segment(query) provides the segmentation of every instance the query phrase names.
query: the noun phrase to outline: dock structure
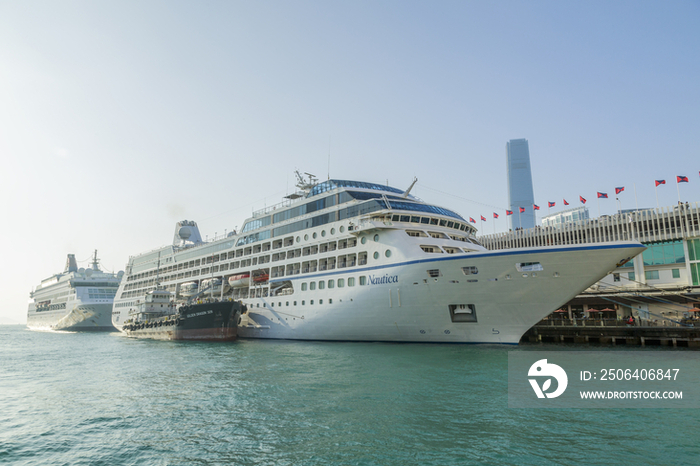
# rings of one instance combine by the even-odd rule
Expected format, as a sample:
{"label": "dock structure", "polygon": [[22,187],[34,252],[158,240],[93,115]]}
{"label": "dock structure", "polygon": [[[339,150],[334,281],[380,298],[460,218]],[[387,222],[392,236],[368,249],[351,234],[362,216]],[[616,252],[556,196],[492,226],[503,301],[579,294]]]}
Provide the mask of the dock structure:
{"label": "dock structure", "polygon": [[700,326],[658,326],[642,321],[631,325],[616,319],[603,319],[594,321],[578,320],[571,321],[552,319],[545,319],[526,332],[520,342],[537,343],[562,343],[639,346],[668,346],[677,347],[700,348]]}

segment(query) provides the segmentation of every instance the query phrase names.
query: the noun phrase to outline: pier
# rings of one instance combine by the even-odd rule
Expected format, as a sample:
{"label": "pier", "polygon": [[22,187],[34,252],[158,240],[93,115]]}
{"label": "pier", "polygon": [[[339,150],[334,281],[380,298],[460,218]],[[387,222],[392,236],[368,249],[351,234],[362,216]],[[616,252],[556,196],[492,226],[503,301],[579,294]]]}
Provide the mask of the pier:
{"label": "pier", "polygon": [[700,348],[700,320],[697,321],[697,327],[690,323],[685,326],[656,326],[649,322],[637,322],[633,325],[629,325],[624,321],[616,319],[584,320],[554,319],[547,318],[540,322],[525,333],[521,339],[521,343],[562,343],[639,346],[663,346]]}

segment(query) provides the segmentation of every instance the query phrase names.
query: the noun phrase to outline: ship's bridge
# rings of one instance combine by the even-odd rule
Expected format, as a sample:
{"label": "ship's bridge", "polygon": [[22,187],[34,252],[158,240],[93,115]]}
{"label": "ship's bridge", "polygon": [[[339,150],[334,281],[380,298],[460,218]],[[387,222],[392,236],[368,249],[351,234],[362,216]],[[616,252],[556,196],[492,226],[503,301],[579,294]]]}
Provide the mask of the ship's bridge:
{"label": "ship's bridge", "polygon": [[[347,188],[362,189],[378,191],[383,191],[387,193],[404,195],[405,191],[394,187],[372,183],[347,180],[329,180],[316,185],[311,189],[306,197],[308,198],[339,188]],[[408,193],[407,198],[416,199],[416,198]]]}

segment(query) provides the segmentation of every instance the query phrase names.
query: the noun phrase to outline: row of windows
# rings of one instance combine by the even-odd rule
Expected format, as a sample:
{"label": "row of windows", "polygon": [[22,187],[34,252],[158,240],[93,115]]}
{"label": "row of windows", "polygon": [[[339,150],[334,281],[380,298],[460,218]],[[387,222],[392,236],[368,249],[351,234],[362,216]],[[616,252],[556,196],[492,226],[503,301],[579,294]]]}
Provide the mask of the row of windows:
{"label": "row of windows", "polygon": [[[651,271],[645,271],[645,280],[660,280],[659,270],[653,270]],[[672,278],[676,279],[680,278],[680,269],[672,269]],[[629,281],[635,281],[636,277],[635,272],[629,272],[627,275]],[[615,283],[620,281],[620,274],[613,274],[614,279]]]}

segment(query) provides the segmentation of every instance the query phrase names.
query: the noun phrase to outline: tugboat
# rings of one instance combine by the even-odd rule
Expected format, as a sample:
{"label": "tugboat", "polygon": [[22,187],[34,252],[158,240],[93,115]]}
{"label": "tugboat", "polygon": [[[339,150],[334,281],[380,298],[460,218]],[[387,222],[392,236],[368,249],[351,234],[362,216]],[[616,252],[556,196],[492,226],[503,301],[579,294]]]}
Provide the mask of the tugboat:
{"label": "tugboat", "polygon": [[136,338],[146,338],[164,340],[194,340],[231,341],[237,338],[237,325],[241,315],[247,308],[238,301],[205,299],[192,303],[203,291],[192,297],[185,304],[177,304],[173,298],[172,293],[160,287],[145,294],[144,302],[137,305],[132,318],[128,319],[120,329],[128,336]]}

